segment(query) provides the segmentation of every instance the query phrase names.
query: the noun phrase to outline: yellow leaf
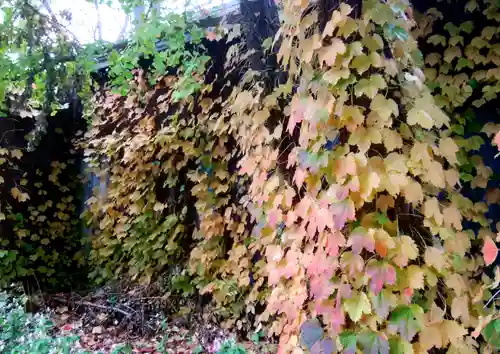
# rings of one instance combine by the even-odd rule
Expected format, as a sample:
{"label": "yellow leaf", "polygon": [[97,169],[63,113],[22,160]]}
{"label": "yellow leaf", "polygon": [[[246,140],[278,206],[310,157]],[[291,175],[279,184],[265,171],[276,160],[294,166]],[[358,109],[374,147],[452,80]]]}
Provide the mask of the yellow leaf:
{"label": "yellow leaf", "polygon": [[457,208],[452,205],[449,206],[443,209],[443,214],[445,226],[446,225],[450,227],[454,227],[457,230],[461,231],[462,229],[462,216]]}
{"label": "yellow leaf", "polygon": [[380,210],[380,211],[387,212],[387,211],[389,207],[393,208],[395,204],[395,201],[393,197],[389,195],[382,195],[378,197],[376,203],[376,208]]}
{"label": "yellow leaf", "polygon": [[457,145],[453,139],[448,137],[449,138],[444,138],[440,140],[439,147],[440,154],[447,159],[450,164],[454,164],[458,163],[456,156],[456,154],[459,150],[458,146]]}
{"label": "yellow leaf", "polygon": [[454,291],[457,296],[460,296],[468,291],[468,286],[465,280],[461,275],[455,273],[453,274],[452,274],[447,278],[445,282],[448,287]]}
{"label": "yellow leaf", "polygon": [[420,183],[410,180],[408,184],[407,185],[403,187],[403,194],[405,198],[408,202],[413,204],[416,205],[420,204],[423,200],[424,198],[423,191]]}
{"label": "yellow leaf", "polygon": [[445,346],[449,343],[454,344],[458,344],[461,339],[469,332],[462,327],[458,322],[449,320],[444,320],[440,327],[443,345]]}
{"label": "yellow leaf", "polygon": [[13,158],[14,157],[18,159],[21,159],[23,155],[23,152],[22,151],[18,149],[13,149],[15,150],[11,150],[10,152]]}
{"label": "yellow leaf", "polygon": [[163,210],[166,206],[166,205],[159,202],[156,202],[153,207],[153,210],[156,211],[163,211]]}
{"label": "yellow leaf", "polygon": [[383,49],[384,45],[383,40],[381,36],[375,33],[371,35],[367,35],[362,38],[362,42],[364,46],[368,48],[371,52],[375,52],[379,50]]}
{"label": "yellow leaf", "polygon": [[422,269],[416,265],[410,265],[407,269],[406,273],[406,277],[405,279],[407,282],[409,287],[413,289],[423,289],[424,287],[424,273]]}
{"label": "yellow leaf", "polygon": [[377,95],[378,91],[387,87],[387,84],[382,75],[378,74],[373,74],[368,78],[364,78],[359,81],[355,86],[355,96],[360,97],[365,94],[368,98],[373,99]]}
{"label": "yellow leaf", "polygon": [[355,57],[352,61],[350,65],[350,67],[351,67],[357,70],[359,74],[362,74],[369,69],[372,63],[371,64],[371,59],[369,55],[362,53],[362,54]]}
{"label": "yellow leaf", "polygon": [[339,29],[337,33],[337,36],[341,36],[345,38],[349,37],[352,33],[356,32],[358,28],[358,24],[356,20],[350,17],[346,17],[346,19],[342,22],[344,23],[339,24]]}
{"label": "yellow leaf", "polygon": [[26,193],[21,192],[17,187],[13,187],[12,189],[11,187],[11,195],[16,199],[21,202],[24,202],[31,198],[29,197],[30,196]]}
{"label": "yellow leaf", "polygon": [[379,129],[371,127],[366,128],[362,126],[357,129],[349,136],[348,143],[353,146],[357,146],[360,152],[364,153],[369,150],[370,146],[373,144],[380,144],[382,141],[382,137]]}
{"label": "yellow leaf", "polygon": [[427,199],[424,203],[423,208],[423,213],[426,218],[430,219],[434,219],[435,223],[439,226],[441,226],[443,222],[443,216],[440,209],[438,200],[435,197]]}
{"label": "yellow leaf", "polygon": [[408,261],[416,259],[418,256],[418,249],[414,241],[409,236],[404,235],[394,238],[395,244],[395,248],[389,251],[389,258],[391,258],[395,264],[400,267],[404,267],[408,265]]}
{"label": "yellow leaf", "polygon": [[464,258],[466,252],[468,252],[471,246],[470,237],[467,232],[457,232],[454,236],[449,238],[445,240],[444,245],[445,250],[448,252],[457,254]]}
{"label": "yellow leaf", "polygon": [[350,70],[347,68],[340,69],[336,67],[332,67],[332,68],[323,74],[323,79],[332,85],[336,85],[340,79],[345,79],[349,77],[350,75]]}
{"label": "yellow leaf", "polygon": [[451,63],[451,61],[455,58],[459,58],[462,56],[461,49],[458,47],[450,47],[445,50],[443,59],[444,59],[445,62]]}
{"label": "yellow leaf", "polygon": [[423,352],[427,352],[430,349],[434,347],[438,348],[442,348],[443,345],[441,335],[439,328],[441,326],[438,324],[434,324],[436,325],[425,326],[419,334],[419,340],[420,348]]}
{"label": "yellow leaf", "polygon": [[423,330],[419,333],[419,343],[422,350],[426,351],[434,347],[439,348],[446,347],[449,343],[457,345],[459,344],[463,336],[468,333],[461,325],[454,321],[449,320],[445,320],[436,324],[424,326]]}
{"label": "yellow leaf", "polygon": [[347,17],[350,13],[352,10],[351,6],[345,3],[341,3],[338,10],[333,11],[331,19],[328,21],[323,32],[323,37],[329,36],[333,36],[333,32],[338,26],[338,25],[345,21]]}
{"label": "yellow leaf", "polygon": [[410,125],[416,125],[418,124],[424,128],[429,129],[430,129],[434,126],[434,122],[432,118],[429,113],[428,113],[424,110],[416,107],[412,107],[408,113],[407,119],[407,123]]}
{"label": "yellow leaf", "polygon": [[438,324],[442,322],[444,317],[445,311],[438,306],[437,306],[435,302],[433,302],[430,309],[425,315],[426,324],[429,325]]}
{"label": "yellow leaf", "polygon": [[456,297],[453,298],[451,306],[451,314],[453,318],[457,319],[461,318],[463,323],[469,321],[469,305],[468,298],[465,294],[464,296]]}
{"label": "yellow leaf", "polygon": [[449,266],[447,258],[447,254],[444,253],[444,251],[434,247],[427,247],[424,254],[424,260],[427,265],[430,266],[434,267],[438,272],[440,272],[445,269]]}
{"label": "yellow leaf", "polygon": [[436,161],[431,161],[426,168],[427,168],[426,173],[422,176],[423,180],[439,188],[445,188],[446,183],[445,180],[445,175],[444,170],[441,163],[440,163]]}
{"label": "yellow leaf", "polygon": [[375,112],[386,122],[392,115],[397,116],[399,115],[399,110],[397,105],[395,101],[391,99],[386,99],[382,94],[377,94],[371,102],[370,105],[370,109]]}
{"label": "yellow leaf", "polygon": [[324,47],[320,49],[319,54],[319,59],[321,64],[325,63],[330,66],[334,66],[337,55],[345,53],[346,47],[343,41],[338,38],[333,38],[330,46]]}
{"label": "yellow leaf", "polygon": [[370,301],[364,292],[359,292],[353,295],[349,298],[344,300],[343,305],[344,309],[349,315],[352,321],[357,322],[360,320],[363,314],[371,314],[371,305]]}
{"label": "yellow leaf", "polygon": [[457,170],[453,169],[449,169],[449,170],[444,171],[446,183],[447,183],[449,187],[454,188],[459,182],[459,174]]}

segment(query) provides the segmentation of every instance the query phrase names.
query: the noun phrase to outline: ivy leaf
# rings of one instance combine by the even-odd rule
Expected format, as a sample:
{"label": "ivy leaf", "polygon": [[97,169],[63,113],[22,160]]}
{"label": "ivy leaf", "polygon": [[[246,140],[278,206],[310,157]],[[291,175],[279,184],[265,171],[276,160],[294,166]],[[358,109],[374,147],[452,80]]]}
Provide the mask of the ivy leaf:
{"label": "ivy leaf", "polygon": [[326,338],[322,340],[315,343],[311,349],[311,354],[331,354],[336,352],[336,348],[335,343],[332,339],[328,338]]}
{"label": "ivy leaf", "polygon": [[389,341],[390,350],[390,354],[412,354],[414,353],[412,345],[408,341],[400,339],[401,338],[390,338]]}
{"label": "ivy leaf", "polygon": [[458,47],[450,47],[445,50],[443,58],[445,62],[450,63],[452,62],[454,58],[460,58],[462,54],[461,49]]}
{"label": "ivy leaf", "polygon": [[[455,68],[458,72],[459,71],[466,67],[471,68],[469,69],[474,69],[474,63],[470,60],[464,57],[460,57]],[[470,86],[473,88],[475,87]]]}
{"label": "ivy leaf", "polygon": [[393,266],[385,262],[379,261],[373,259],[368,262],[366,269],[366,273],[370,279],[370,290],[376,294],[380,293],[380,292],[385,284],[393,285],[396,281],[396,272]]}
{"label": "ivy leaf", "polygon": [[312,319],[307,321],[301,326],[300,331],[300,339],[301,345],[309,350],[313,347],[316,342],[320,341],[323,336],[324,331],[321,325],[317,319]]}
{"label": "ivy leaf", "polygon": [[386,338],[382,337],[382,336],[375,332],[370,331],[362,333],[359,337],[359,341],[363,348],[363,354],[389,354],[389,344]]}
{"label": "ivy leaf", "polygon": [[390,222],[390,220],[385,213],[376,212],[374,216],[374,220],[380,225],[382,226]]}
{"label": "ivy leaf", "polygon": [[464,130],[464,126],[460,124],[452,124],[450,128],[452,131],[454,133],[458,135],[463,136],[465,132]]}
{"label": "ivy leaf", "polygon": [[461,23],[458,29],[461,31],[465,32],[469,34],[471,33],[474,28],[474,23],[471,21],[468,21]]}
{"label": "ivy leaf", "polygon": [[352,298],[345,299],[343,303],[344,310],[348,313],[352,321],[357,322],[360,320],[363,314],[371,314],[371,305],[369,300],[367,296],[364,292],[358,292],[350,297]]}
{"label": "ivy leaf", "polygon": [[435,35],[430,36],[427,40],[427,43],[435,45],[441,44],[444,47],[446,47],[446,39],[444,36],[435,34]]}
{"label": "ivy leaf", "polygon": [[17,149],[14,149],[10,151],[10,152],[12,156],[13,157],[19,159],[21,159],[23,155],[23,152],[21,150]]}
{"label": "ivy leaf", "polygon": [[407,123],[410,125],[414,125],[418,124],[424,128],[427,129],[431,129],[434,125],[434,121],[431,115],[426,111],[416,106],[409,110],[407,117]]}
{"label": "ivy leaf", "polygon": [[442,58],[441,54],[437,53],[431,53],[425,56],[425,64],[427,64],[431,67],[433,67],[439,63],[441,62],[441,58]]}
{"label": "ivy leaf", "polygon": [[452,36],[458,35],[459,31],[459,27],[450,22],[448,22],[444,25],[444,29]]}
{"label": "ivy leaf", "polygon": [[345,331],[341,333],[340,332],[339,338],[340,336],[340,341],[343,347],[344,348],[343,353],[348,354],[352,354],[356,353],[356,351],[357,337],[355,333],[350,331]]}
{"label": "ivy leaf", "polygon": [[492,264],[496,259],[499,251],[497,246],[495,242],[489,237],[485,237],[483,246],[482,250],[484,261],[487,266]]}
{"label": "ivy leaf", "polygon": [[367,230],[363,227],[356,227],[351,233],[346,246],[352,246],[352,251],[356,254],[360,254],[363,248],[373,253],[375,249],[375,241],[372,233],[367,232]]}
{"label": "ivy leaf", "polygon": [[409,260],[412,260],[417,258],[419,254],[418,249],[415,243],[411,237],[404,235],[395,238],[395,248],[389,252],[390,254],[390,258],[397,266],[401,267],[405,267],[408,263]]}
{"label": "ivy leaf", "polygon": [[320,49],[319,56],[320,63],[325,63],[330,66],[334,66],[337,55],[344,54],[346,51],[346,47],[343,41],[338,38],[333,38],[330,46],[324,47]]}
{"label": "ivy leaf", "polygon": [[476,0],[469,0],[466,5],[465,8],[466,11],[471,13],[478,9],[478,5]]}
{"label": "ivy leaf", "polygon": [[365,94],[368,98],[373,99],[377,95],[378,91],[387,87],[387,84],[382,75],[378,74],[373,74],[368,78],[364,78],[359,81],[355,86],[355,93],[357,97],[360,97]]}
{"label": "ivy leaf", "polygon": [[486,341],[486,342],[490,344],[492,348],[500,348],[500,319],[495,319],[487,324],[483,330],[482,335]]}
{"label": "ivy leaf", "polygon": [[409,341],[411,341],[417,332],[422,329],[423,317],[424,311],[419,305],[413,304],[409,306],[405,305],[401,305],[397,306],[395,310],[391,314],[390,323],[397,326],[399,332],[402,337]]}
{"label": "ivy leaf", "polygon": [[375,312],[379,317],[383,319],[387,318],[391,308],[393,308],[396,301],[396,296],[392,292],[387,289],[383,289],[382,291],[377,294],[371,295],[371,301]]}

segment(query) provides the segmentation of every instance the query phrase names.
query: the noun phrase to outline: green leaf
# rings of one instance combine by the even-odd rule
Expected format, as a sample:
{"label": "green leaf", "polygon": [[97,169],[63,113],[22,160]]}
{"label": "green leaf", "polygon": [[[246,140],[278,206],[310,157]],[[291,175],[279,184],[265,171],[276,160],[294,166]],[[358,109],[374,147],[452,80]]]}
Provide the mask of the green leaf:
{"label": "green leaf", "polygon": [[373,308],[375,312],[379,317],[383,319],[387,318],[388,314],[389,314],[390,310],[393,306],[390,300],[394,296],[388,289],[384,289],[376,295],[371,293],[371,299]]}
{"label": "green leaf", "polygon": [[412,354],[414,353],[412,345],[407,341],[403,340],[399,338],[390,338],[389,340],[390,354]]}
{"label": "green leaf", "polygon": [[389,354],[389,344],[387,340],[376,333],[377,332],[368,331],[362,333],[359,337],[359,341],[362,345],[364,354]]}
{"label": "green leaf", "polygon": [[461,172],[460,175],[460,179],[465,182],[467,182],[472,181],[474,177],[470,174],[463,172]]}
{"label": "green leaf", "polygon": [[343,347],[344,348],[343,353],[348,354],[354,354],[356,351],[357,337],[355,333],[350,331],[345,331],[341,333],[340,332],[339,338],[340,336],[340,341]]}
{"label": "green leaf", "polygon": [[440,35],[434,34],[427,39],[427,43],[435,45],[441,44],[444,47],[446,47],[446,39],[444,36]]}
{"label": "green leaf", "polygon": [[466,58],[462,57],[460,59],[459,57],[457,64],[455,68],[457,71],[461,70],[466,67],[473,69],[474,67],[474,63],[470,60]]}
{"label": "green leaf", "polygon": [[467,21],[460,24],[459,29],[461,31],[463,31],[469,34],[471,33],[474,27],[474,23],[471,21]]}
{"label": "green leaf", "polygon": [[444,25],[444,29],[451,35],[449,36],[455,36],[459,34],[459,27],[450,22],[449,22]]}
{"label": "green leaf", "polygon": [[452,124],[450,127],[451,131],[458,135],[463,136],[465,132],[464,133],[464,129],[463,125],[457,124]]}
{"label": "green leaf", "polygon": [[376,214],[375,212],[374,219],[377,223],[382,226],[390,222],[390,220],[385,213],[383,213],[377,212]]}
{"label": "green leaf", "polygon": [[486,325],[482,332],[482,334],[485,339],[492,347],[497,349],[500,348],[500,319],[495,319]]}
{"label": "green leaf", "polygon": [[417,332],[422,329],[423,317],[424,312],[422,308],[415,304],[409,305],[411,306],[401,305],[397,306],[395,310],[391,313],[390,322],[393,325],[397,326],[398,330],[402,337],[409,341],[411,341]]}

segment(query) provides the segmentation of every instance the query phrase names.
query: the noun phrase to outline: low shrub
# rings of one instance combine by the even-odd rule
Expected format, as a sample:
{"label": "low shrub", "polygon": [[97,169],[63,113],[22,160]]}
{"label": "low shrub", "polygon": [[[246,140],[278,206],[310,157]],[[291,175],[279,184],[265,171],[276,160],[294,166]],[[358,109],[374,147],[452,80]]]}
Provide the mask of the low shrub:
{"label": "low shrub", "polygon": [[53,324],[47,315],[43,313],[30,314],[25,311],[25,305],[27,300],[27,296],[13,296],[4,292],[0,292],[0,352],[4,354],[21,354],[25,353],[29,354],[70,353],[75,353],[73,347],[78,338],[77,336],[63,336],[53,335]]}

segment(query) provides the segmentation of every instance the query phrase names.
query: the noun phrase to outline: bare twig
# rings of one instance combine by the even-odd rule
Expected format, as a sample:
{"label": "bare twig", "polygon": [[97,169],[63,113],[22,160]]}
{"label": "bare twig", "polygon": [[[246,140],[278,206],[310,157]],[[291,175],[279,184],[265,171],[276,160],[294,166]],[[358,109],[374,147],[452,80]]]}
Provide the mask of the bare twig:
{"label": "bare twig", "polygon": [[127,14],[123,25],[118,36],[117,41],[122,41],[125,37],[126,32],[130,21],[130,16],[131,15]]}
{"label": "bare twig", "polygon": [[[121,309],[116,307],[97,304],[85,301],[75,301],[75,304],[83,306],[92,307],[101,309],[105,310],[109,310],[120,313],[127,317],[131,317],[133,315],[132,314]],[[68,303],[68,301],[64,299],[56,297],[54,297],[55,300],[64,303]]]}
{"label": "bare twig", "polygon": [[491,302],[496,299],[496,298],[500,293],[500,288],[488,301],[484,306],[484,308],[488,307]]}
{"label": "bare twig", "polygon": [[53,12],[47,0],[43,0],[42,2],[46,9],[49,14],[48,16],[41,12],[36,8],[27,2],[26,5],[28,7],[34,12],[38,15],[43,18],[54,26],[59,28],[62,32],[71,37],[76,45],[79,47],[83,46],[81,44],[75,35],[65,26],[59,22],[59,21]]}
{"label": "bare twig", "polygon": [[102,33],[102,24],[100,15],[99,2],[98,0],[94,0],[94,5],[97,15],[97,21],[96,28],[97,36],[98,36],[97,40],[102,41],[103,38]]}

